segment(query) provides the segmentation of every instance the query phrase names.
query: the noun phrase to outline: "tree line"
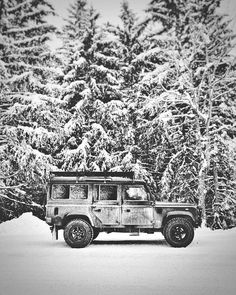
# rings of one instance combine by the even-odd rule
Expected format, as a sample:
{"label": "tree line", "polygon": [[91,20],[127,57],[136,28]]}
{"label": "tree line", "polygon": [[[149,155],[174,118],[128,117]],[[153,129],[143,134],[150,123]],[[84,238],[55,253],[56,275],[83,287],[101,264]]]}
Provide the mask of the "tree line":
{"label": "tree line", "polygon": [[[4,221],[17,216],[26,211],[31,211],[43,218],[43,203],[49,170],[74,171],[134,171],[137,178],[142,178],[147,182],[156,199],[177,202],[192,202],[201,206],[209,227],[214,221],[214,214],[218,206],[231,214],[229,224],[235,224],[236,206],[235,188],[236,182],[236,111],[235,94],[236,84],[234,46],[235,38],[230,19],[219,13],[220,0],[151,0],[142,17],[138,18],[125,0],[121,4],[119,25],[108,23],[98,25],[100,14],[84,0],[75,0],[68,8],[68,16],[62,29],[49,24],[47,16],[56,14],[54,8],[48,0],[0,0],[0,162],[0,220]],[[61,46],[54,51],[48,42],[55,36],[61,40]]]}

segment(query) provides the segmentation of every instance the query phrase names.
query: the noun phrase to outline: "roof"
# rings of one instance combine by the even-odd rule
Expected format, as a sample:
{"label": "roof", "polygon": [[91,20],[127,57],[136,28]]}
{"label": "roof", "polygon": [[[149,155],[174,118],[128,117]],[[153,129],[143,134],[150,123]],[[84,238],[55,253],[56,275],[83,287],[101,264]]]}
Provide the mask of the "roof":
{"label": "roof", "polygon": [[53,183],[76,183],[80,182],[101,183],[116,183],[137,184],[145,184],[145,182],[141,180],[135,180],[134,177],[134,173],[132,172],[65,172],[57,171],[55,172],[50,172],[50,182]]}
{"label": "roof", "polygon": [[79,176],[88,176],[95,177],[93,176],[102,177],[116,177],[123,177],[127,178],[134,179],[134,172],[111,172],[107,171],[103,172],[93,172],[75,171],[51,171],[50,174],[50,176],[63,176],[67,177],[72,176],[78,177]]}

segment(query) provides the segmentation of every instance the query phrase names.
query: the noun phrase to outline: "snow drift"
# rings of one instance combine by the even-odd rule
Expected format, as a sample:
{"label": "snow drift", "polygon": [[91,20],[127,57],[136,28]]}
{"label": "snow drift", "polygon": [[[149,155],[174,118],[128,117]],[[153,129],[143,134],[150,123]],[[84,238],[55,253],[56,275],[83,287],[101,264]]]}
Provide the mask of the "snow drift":
{"label": "snow drift", "polygon": [[186,248],[176,249],[168,246],[164,240],[161,234],[133,236],[126,234],[113,233],[109,235],[101,233],[95,242],[85,249],[72,249],[65,244],[61,231],[58,241],[53,241],[47,224],[27,212],[19,218],[0,224],[0,259],[1,263],[0,280],[0,295],[9,295],[68,294],[98,295],[115,294],[140,295],[144,294],[151,295],[157,294],[166,295],[174,294],[189,295],[221,294],[234,295],[236,288],[235,274],[236,270],[236,229],[212,231],[206,228],[196,229],[195,238],[192,244]]}

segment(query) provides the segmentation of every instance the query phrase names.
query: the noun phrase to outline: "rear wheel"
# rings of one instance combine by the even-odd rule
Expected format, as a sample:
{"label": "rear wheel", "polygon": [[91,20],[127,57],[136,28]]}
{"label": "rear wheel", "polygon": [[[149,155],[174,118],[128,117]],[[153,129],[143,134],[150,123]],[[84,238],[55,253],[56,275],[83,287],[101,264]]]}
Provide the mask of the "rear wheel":
{"label": "rear wheel", "polygon": [[164,227],[163,234],[167,242],[173,247],[185,247],[189,245],[192,241],[194,237],[194,228],[190,221],[189,221],[185,218],[180,217],[176,217],[168,221]]}
{"label": "rear wheel", "polygon": [[90,224],[87,222],[81,219],[77,219],[70,221],[66,226],[64,230],[64,237],[65,241],[70,247],[75,248],[82,248],[88,246],[91,242],[93,238],[93,230]]}

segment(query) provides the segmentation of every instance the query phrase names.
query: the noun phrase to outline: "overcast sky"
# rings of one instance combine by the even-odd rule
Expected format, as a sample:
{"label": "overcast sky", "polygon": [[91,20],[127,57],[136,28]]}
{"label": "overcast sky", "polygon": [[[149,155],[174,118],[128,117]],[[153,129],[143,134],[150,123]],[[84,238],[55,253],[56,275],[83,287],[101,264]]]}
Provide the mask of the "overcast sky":
{"label": "overcast sky", "polygon": [[[100,22],[104,23],[108,21],[114,23],[118,23],[119,21],[120,6],[121,0],[88,0],[88,3],[94,7],[100,14],[101,18],[100,17]],[[73,3],[75,1],[73,0],[50,0],[50,1],[54,6],[56,10],[57,13],[62,17],[66,17],[67,15],[67,9],[69,5],[69,3]],[[128,0],[130,6],[137,14],[141,16],[143,12],[150,0]],[[62,23],[59,17],[55,20],[60,27]]]}
{"label": "overcast sky", "polygon": [[[99,22],[100,24],[105,23],[109,21],[113,24],[119,24],[120,4],[123,0],[88,0],[88,3],[94,7],[100,14],[100,18]],[[50,17],[49,21],[55,25],[55,26],[60,27],[64,24],[63,19],[67,17],[67,11],[69,4],[74,2],[74,0],[50,0],[54,7],[58,16],[56,17]],[[233,19],[232,26],[232,30],[233,28],[236,34],[236,0],[222,0],[222,7],[220,8],[221,12],[229,15]],[[144,11],[147,7],[151,0],[126,0],[129,4],[131,9],[140,17],[144,16]],[[50,42],[50,46],[54,49],[61,45],[61,41],[57,38],[53,38]]]}
{"label": "overcast sky", "polygon": [[[121,0],[88,0],[88,3],[92,4],[96,10],[100,13],[101,17],[100,21],[104,23],[108,21],[112,22],[114,24],[118,23],[119,21],[120,6]],[[54,6],[59,17],[52,19],[55,25],[59,26],[63,23],[62,18],[67,17],[67,10],[69,3],[73,3],[73,0],[49,0]],[[236,29],[236,0],[223,0],[223,4],[221,10],[221,11],[230,15],[230,17],[234,19],[232,26]],[[150,0],[126,0],[129,2],[130,6],[133,10],[135,12],[140,16],[142,16],[143,12]]]}

